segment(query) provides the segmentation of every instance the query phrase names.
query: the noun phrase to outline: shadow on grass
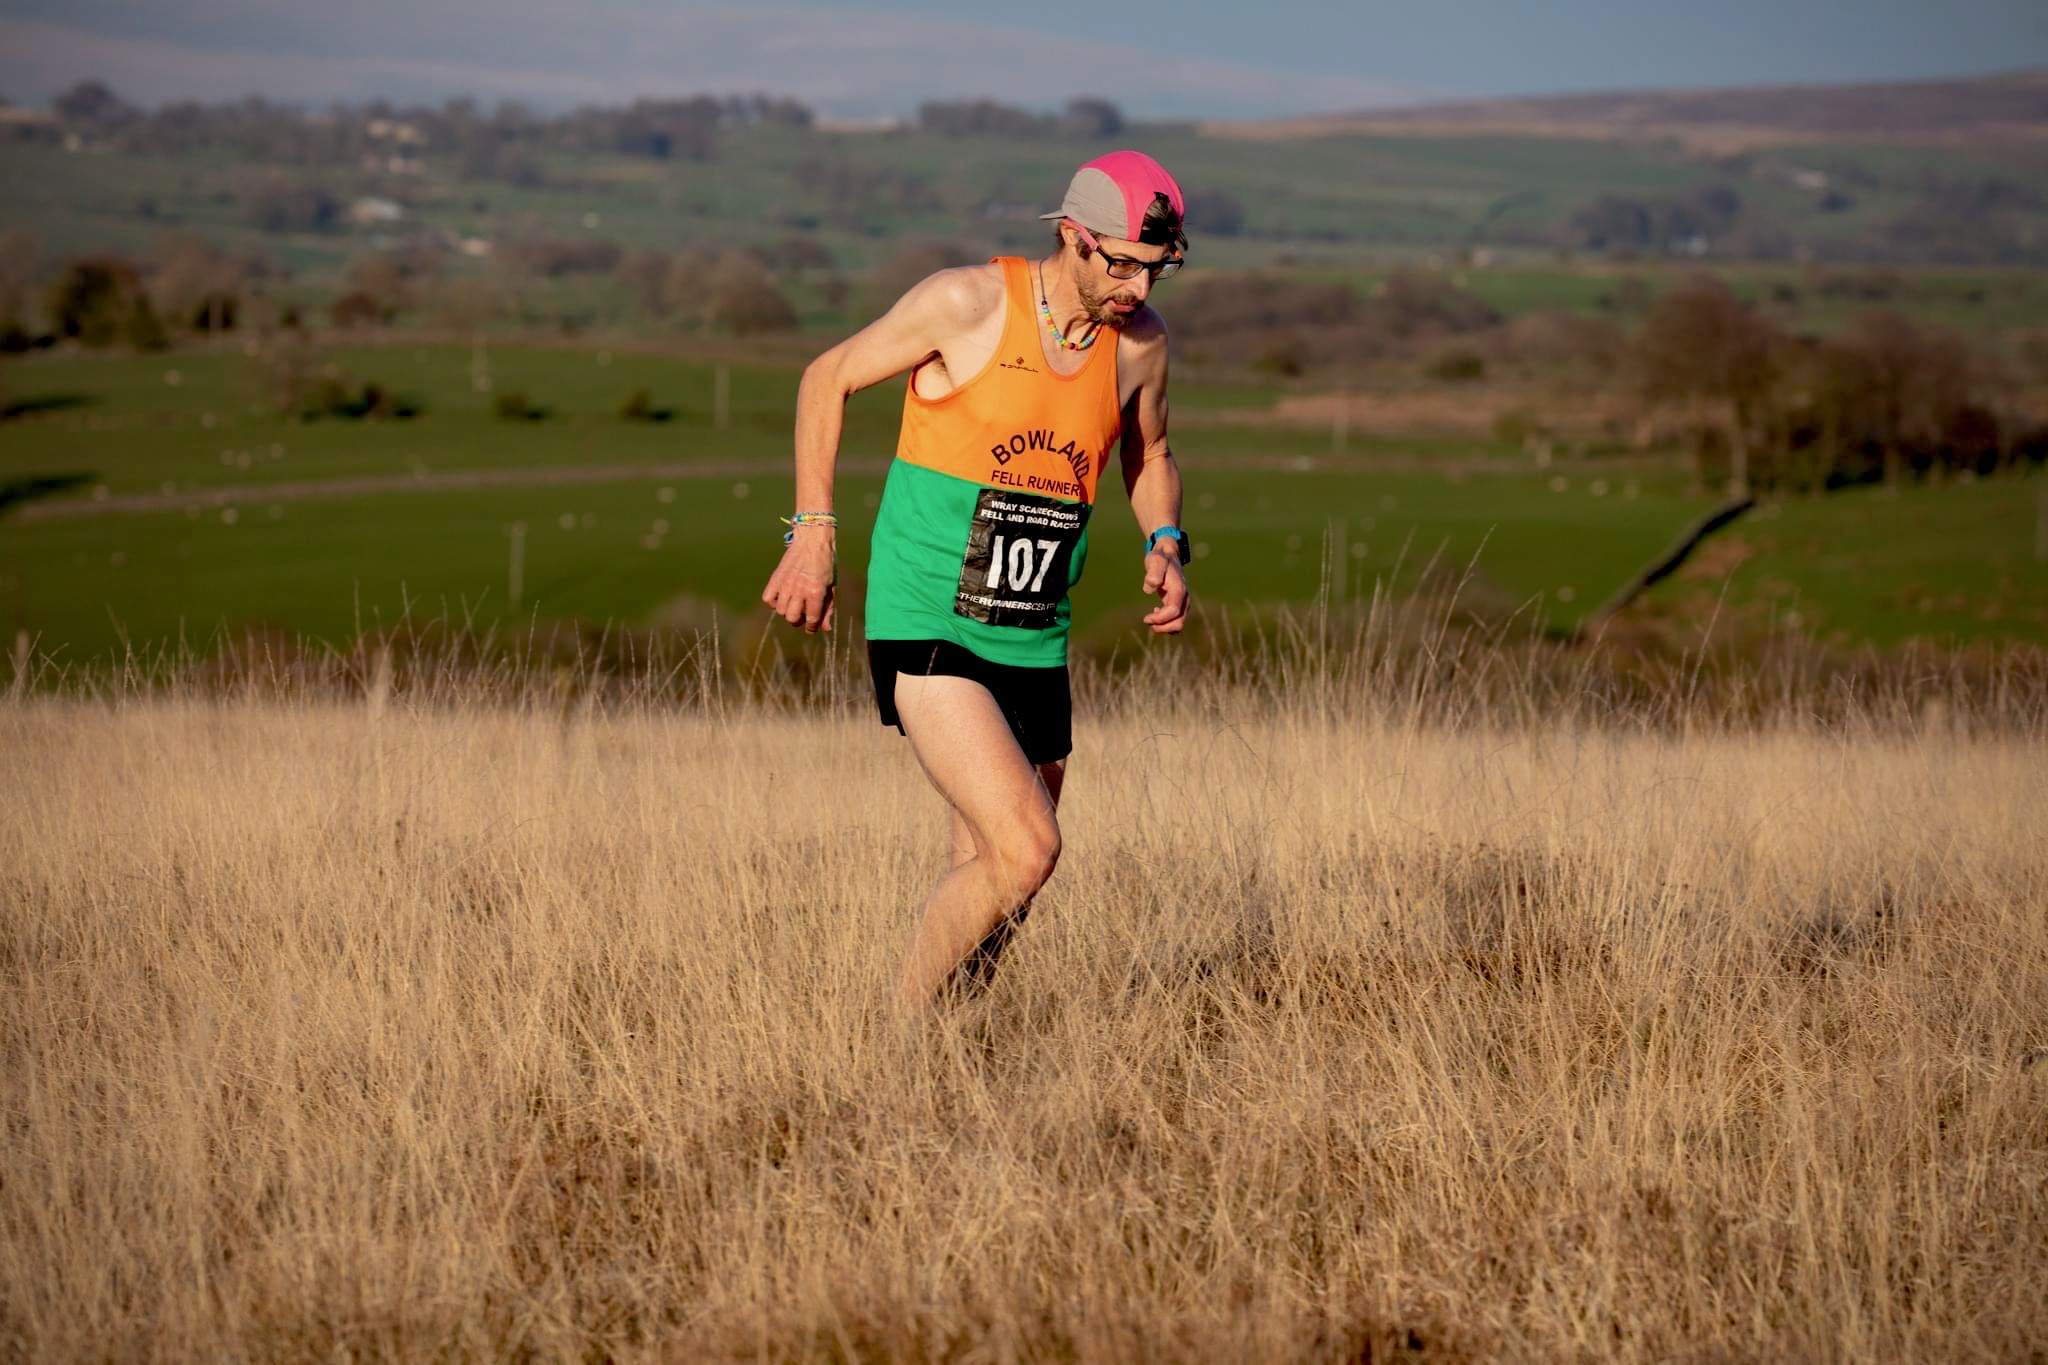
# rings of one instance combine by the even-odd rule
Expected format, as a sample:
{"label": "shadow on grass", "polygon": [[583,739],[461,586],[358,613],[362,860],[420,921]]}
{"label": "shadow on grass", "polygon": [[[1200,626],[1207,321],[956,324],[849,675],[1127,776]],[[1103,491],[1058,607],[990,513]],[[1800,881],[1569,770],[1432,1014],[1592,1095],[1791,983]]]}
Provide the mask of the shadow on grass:
{"label": "shadow on grass", "polygon": [[11,506],[68,491],[93,481],[96,476],[90,471],[84,472],[34,476],[0,482],[0,513],[4,513]]}
{"label": "shadow on grass", "polygon": [[0,406],[0,421],[44,413],[68,410],[91,405],[98,401],[93,395],[64,393],[24,397]]}

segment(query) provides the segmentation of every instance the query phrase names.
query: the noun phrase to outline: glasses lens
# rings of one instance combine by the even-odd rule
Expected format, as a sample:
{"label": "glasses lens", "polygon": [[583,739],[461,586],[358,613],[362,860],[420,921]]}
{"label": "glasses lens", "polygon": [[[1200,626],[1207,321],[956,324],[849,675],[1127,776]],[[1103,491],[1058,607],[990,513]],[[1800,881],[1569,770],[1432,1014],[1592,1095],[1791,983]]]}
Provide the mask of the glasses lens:
{"label": "glasses lens", "polygon": [[1130,279],[1148,271],[1155,280],[1167,278],[1176,272],[1184,262],[1178,257],[1172,257],[1156,262],[1145,262],[1131,258],[1111,257],[1104,253],[1104,261],[1107,274],[1114,279]]}

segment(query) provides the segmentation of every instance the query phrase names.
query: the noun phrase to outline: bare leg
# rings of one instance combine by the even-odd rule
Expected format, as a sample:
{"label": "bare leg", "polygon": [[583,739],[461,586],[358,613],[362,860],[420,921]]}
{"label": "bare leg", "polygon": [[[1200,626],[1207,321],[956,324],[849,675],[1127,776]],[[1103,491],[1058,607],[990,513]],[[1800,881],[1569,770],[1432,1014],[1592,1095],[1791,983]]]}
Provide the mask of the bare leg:
{"label": "bare leg", "polygon": [[[1002,955],[1027,917],[1032,900],[1028,897],[1016,910],[999,921],[981,940],[960,964],[955,977],[972,990],[983,990],[992,984]],[[973,834],[956,808],[950,812],[953,836],[952,865],[956,867],[974,856]],[[1056,810],[1063,782],[1064,759],[1037,767],[1040,780]]]}
{"label": "bare leg", "polygon": [[896,706],[919,762],[955,815],[953,864],[931,891],[898,983],[898,1003],[915,1010],[931,1004],[965,958],[1043,885],[1057,863],[1061,843],[1053,799],[1040,773],[1025,758],[995,701],[981,684],[955,677],[897,676]]}
{"label": "bare leg", "polygon": [[976,851],[972,833],[960,811],[948,805],[950,835],[949,868],[956,868],[974,858]]}

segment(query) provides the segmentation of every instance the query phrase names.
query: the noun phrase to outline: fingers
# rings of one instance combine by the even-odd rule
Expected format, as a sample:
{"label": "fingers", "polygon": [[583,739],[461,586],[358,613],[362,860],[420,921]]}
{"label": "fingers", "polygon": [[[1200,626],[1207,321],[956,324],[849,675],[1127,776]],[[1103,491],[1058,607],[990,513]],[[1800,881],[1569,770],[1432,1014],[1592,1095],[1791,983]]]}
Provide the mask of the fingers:
{"label": "fingers", "polygon": [[803,628],[807,634],[816,634],[829,618],[831,605],[829,588],[825,591],[817,594],[806,594],[803,601],[801,615]]}
{"label": "fingers", "polygon": [[1186,623],[1185,614],[1169,614],[1166,608],[1162,607],[1146,617],[1146,622],[1155,634],[1170,634],[1183,632]]}
{"label": "fingers", "polygon": [[786,593],[779,602],[770,602],[771,610],[789,625],[802,628],[809,633],[814,633],[821,628],[829,629],[832,616],[832,604],[829,590],[822,592],[793,590]]}
{"label": "fingers", "polygon": [[1167,586],[1163,604],[1177,620],[1184,616],[1189,597],[1185,579],[1176,573]]}
{"label": "fingers", "polygon": [[1161,595],[1161,603],[1145,615],[1143,620],[1157,634],[1180,633],[1184,628],[1189,595],[1185,579],[1176,565],[1170,566],[1159,556],[1148,557],[1147,591]]}
{"label": "fingers", "polygon": [[831,585],[822,587],[807,587],[788,596],[782,616],[790,625],[799,626],[808,633],[816,634],[821,627],[829,629],[833,605]]}
{"label": "fingers", "polygon": [[834,584],[832,579],[794,569],[786,561],[776,569],[762,595],[762,600],[772,612],[793,627],[800,627],[808,633],[831,629],[835,613]]}
{"label": "fingers", "polygon": [[1179,608],[1163,605],[1155,609],[1143,619],[1156,634],[1180,633],[1186,627],[1184,606]]}

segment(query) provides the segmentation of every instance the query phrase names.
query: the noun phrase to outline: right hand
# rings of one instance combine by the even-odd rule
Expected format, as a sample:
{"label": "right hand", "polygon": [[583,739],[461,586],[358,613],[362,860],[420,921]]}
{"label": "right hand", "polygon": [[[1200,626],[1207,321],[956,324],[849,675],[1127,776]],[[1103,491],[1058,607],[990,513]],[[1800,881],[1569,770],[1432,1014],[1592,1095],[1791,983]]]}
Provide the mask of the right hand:
{"label": "right hand", "polygon": [[792,626],[800,626],[808,633],[831,629],[835,615],[836,553],[836,533],[831,527],[799,526],[761,597],[764,602]]}

